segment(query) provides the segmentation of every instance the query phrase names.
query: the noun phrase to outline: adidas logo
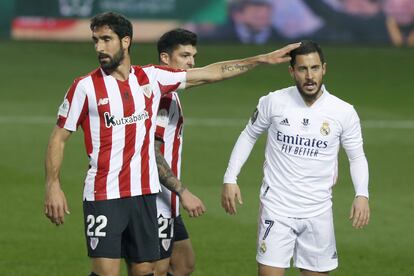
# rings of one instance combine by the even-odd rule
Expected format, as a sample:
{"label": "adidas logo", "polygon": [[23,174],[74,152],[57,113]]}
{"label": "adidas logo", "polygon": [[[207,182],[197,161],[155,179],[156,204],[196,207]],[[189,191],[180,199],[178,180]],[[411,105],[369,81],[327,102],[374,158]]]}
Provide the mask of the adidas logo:
{"label": "adidas logo", "polygon": [[287,118],[286,118],[279,123],[281,125],[290,126],[289,122]]}
{"label": "adidas logo", "polygon": [[338,258],[337,253],[336,251],[335,251],[332,256],[331,259],[337,259]]}

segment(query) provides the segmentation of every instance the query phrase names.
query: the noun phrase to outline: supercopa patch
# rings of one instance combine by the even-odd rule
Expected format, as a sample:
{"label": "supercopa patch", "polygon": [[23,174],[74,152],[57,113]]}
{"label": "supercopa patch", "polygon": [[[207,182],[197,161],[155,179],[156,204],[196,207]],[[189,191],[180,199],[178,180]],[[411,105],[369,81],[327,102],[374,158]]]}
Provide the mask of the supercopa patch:
{"label": "supercopa patch", "polygon": [[258,116],[259,112],[257,108],[256,108],[251,116],[250,120],[251,124],[254,124]]}
{"label": "supercopa patch", "polygon": [[58,111],[58,115],[63,117],[67,117],[70,106],[70,104],[68,100],[68,99],[65,98],[63,102],[60,106]]}

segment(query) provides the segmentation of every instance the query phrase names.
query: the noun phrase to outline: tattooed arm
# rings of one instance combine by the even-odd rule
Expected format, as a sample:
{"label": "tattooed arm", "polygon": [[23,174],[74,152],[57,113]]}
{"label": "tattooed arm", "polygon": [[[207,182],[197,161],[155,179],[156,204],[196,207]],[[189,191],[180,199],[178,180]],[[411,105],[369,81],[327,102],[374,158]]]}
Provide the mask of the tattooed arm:
{"label": "tattooed arm", "polygon": [[155,142],[155,149],[156,161],[158,170],[159,178],[161,184],[171,191],[177,193],[180,198],[180,201],[185,210],[187,211],[190,217],[194,217],[201,216],[206,210],[201,200],[190,192],[173,173],[170,167],[161,152],[160,147],[162,146],[163,142],[156,139]]}
{"label": "tattooed arm", "polygon": [[187,70],[186,88],[219,81],[237,76],[250,70],[261,64],[277,64],[290,61],[290,57],[288,56],[289,52],[299,47],[301,43],[297,43],[293,44],[290,44],[278,50],[265,54],[243,59],[219,62],[215,63],[199,68],[194,68]]}

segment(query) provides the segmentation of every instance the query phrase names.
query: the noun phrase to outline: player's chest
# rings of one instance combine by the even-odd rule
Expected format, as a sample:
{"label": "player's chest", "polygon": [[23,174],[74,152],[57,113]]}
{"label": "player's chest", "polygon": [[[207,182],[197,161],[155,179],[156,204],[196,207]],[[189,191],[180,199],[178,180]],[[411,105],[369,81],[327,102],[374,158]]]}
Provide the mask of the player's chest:
{"label": "player's chest", "polygon": [[298,108],[296,109],[289,109],[273,117],[272,120],[270,129],[276,137],[281,138],[277,140],[286,140],[286,137],[292,137],[296,140],[304,139],[302,141],[316,141],[316,143],[336,144],[341,133],[341,126],[338,120],[331,115],[325,112],[316,110]]}

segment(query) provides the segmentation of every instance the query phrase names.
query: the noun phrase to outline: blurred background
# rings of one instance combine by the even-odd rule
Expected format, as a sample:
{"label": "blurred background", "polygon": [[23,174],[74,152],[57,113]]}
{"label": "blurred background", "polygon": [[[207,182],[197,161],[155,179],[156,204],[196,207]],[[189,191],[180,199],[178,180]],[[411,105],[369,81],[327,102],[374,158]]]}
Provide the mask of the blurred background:
{"label": "blurred background", "polygon": [[356,42],[390,44],[398,46],[414,46],[414,1],[410,0],[197,0],[116,0],[39,0],[35,1],[21,0],[2,0],[1,22],[2,36],[20,40],[34,39],[39,40],[89,40],[88,19],[95,14],[109,10],[121,13],[132,19],[137,30],[134,40],[148,42],[156,40],[163,32],[177,26],[183,26],[197,32],[203,41],[238,41],[244,43],[260,44],[271,42],[299,40],[305,38],[333,42]]}
{"label": "blurred background", "polygon": [[[67,89],[75,79],[95,69],[98,65],[89,27],[89,18],[98,13],[111,10],[125,14],[134,22],[134,43],[131,50],[133,64],[157,63],[158,59],[155,42],[163,32],[179,26],[194,30],[199,36],[196,66],[203,66],[217,61],[246,57],[274,50],[289,42],[309,38],[321,43],[328,66],[324,84],[331,93],[353,104],[361,119],[365,150],[370,166],[370,203],[372,214],[370,226],[361,231],[353,229],[347,218],[354,195],[346,154],[340,151],[339,180],[333,190],[334,215],[339,262],[339,268],[330,274],[336,276],[414,276],[413,254],[414,242],[414,190],[412,173],[414,168],[414,91],[413,86],[414,44],[413,40],[414,0],[102,0],[101,0],[0,0],[0,275],[10,276],[45,275],[88,275],[90,269],[87,257],[82,218],[82,190],[88,159],[85,153],[82,130],[73,134],[65,150],[61,181],[71,212],[63,227],[55,227],[43,215],[44,179],[43,161],[49,135],[55,124],[57,111]],[[240,77],[220,83],[199,87],[181,93],[185,122],[182,173],[182,181],[203,200],[209,211],[202,217],[192,220],[182,211],[196,254],[196,269],[193,276],[256,276],[256,237],[259,188],[261,184],[265,142],[265,134],[257,143],[239,178],[244,204],[238,210],[237,216],[227,216],[220,205],[222,179],[233,146],[260,98],[270,92],[293,84],[288,72],[288,64],[274,66],[262,66]],[[291,269],[286,275],[299,275],[299,271]]]}

